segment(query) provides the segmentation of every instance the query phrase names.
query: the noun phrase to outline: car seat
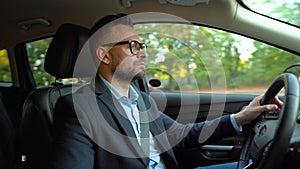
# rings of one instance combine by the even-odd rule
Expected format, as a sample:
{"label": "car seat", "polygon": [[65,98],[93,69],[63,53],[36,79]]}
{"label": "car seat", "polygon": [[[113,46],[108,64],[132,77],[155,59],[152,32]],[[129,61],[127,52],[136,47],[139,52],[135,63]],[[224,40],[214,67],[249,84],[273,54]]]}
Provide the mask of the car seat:
{"label": "car seat", "polygon": [[53,138],[52,137],[52,131],[53,113],[56,102],[60,96],[72,93],[73,88],[79,88],[83,83],[71,84],[65,84],[60,80],[67,78],[75,78],[82,76],[78,74],[74,77],[73,73],[74,65],[81,50],[89,37],[89,29],[78,25],[66,23],[60,26],[58,29],[51,42],[45,58],[45,71],[47,72],[56,78],[55,82],[50,86],[37,88],[30,93],[25,100],[23,107],[23,113],[20,128],[20,143],[22,158],[22,164],[23,168],[38,169],[45,168],[44,164],[48,158],[50,151]]}
{"label": "car seat", "polygon": [[9,169],[14,168],[15,158],[15,142],[16,144],[15,135],[16,133],[12,122],[8,115],[4,103],[3,105],[1,94],[0,97],[0,109],[1,107],[0,116],[0,134],[1,132],[0,139],[0,168],[3,169]]}

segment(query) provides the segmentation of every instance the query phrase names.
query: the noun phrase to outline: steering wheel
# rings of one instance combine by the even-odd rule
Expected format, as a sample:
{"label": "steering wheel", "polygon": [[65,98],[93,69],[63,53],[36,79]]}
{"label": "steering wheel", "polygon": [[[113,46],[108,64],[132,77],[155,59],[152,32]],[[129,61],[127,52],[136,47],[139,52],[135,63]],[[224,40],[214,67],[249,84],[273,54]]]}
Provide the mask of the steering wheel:
{"label": "steering wheel", "polygon": [[[276,96],[280,91],[283,87],[285,89],[283,101],[284,104],[280,111],[278,110],[270,111],[262,113],[259,117],[252,121],[251,125],[251,129],[248,134],[245,144],[243,146],[238,164],[238,169],[247,168],[270,169],[276,168],[282,164],[284,157],[287,152],[290,145],[290,139],[293,133],[294,128],[296,123],[297,116],[299,108],[299,83],[298,79],[294,74],[288,73],[283,73],[277,77],[267,90],[263,97],[261,101],[261,105],[273,103],[273,101]],[[253,163],[248,165],[247,166],[250,157]]]}

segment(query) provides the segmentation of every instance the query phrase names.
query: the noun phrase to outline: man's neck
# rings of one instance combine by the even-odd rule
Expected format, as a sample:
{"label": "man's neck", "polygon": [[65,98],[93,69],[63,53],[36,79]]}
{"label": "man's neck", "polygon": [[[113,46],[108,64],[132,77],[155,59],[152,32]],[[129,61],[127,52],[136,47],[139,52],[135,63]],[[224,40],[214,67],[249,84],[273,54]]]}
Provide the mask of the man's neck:
{"label": "man's neck", "polygon": [[113,86],[121,93],[125,96],[129,97],[129,94],[130,82],[126,81],[119,80],[117,79],[112,79],[114,80],[110,81],[111,85]]}
{"label": "man's neck", "polygon": [[100,73],[101,76],[115,88],[121,93],[125,96],[129,97],[129,91],[131,83],[131,81],[130,80],[118,78],[115,76],[112,77],[105,74],[102,74]]}
{"label": "man's neck", "polygon": [[106,78],[104,77],[112,86],[125,96],[128,97],[129,95],[129,93],[130,83],[131,85],[130,81],[116,78]]}

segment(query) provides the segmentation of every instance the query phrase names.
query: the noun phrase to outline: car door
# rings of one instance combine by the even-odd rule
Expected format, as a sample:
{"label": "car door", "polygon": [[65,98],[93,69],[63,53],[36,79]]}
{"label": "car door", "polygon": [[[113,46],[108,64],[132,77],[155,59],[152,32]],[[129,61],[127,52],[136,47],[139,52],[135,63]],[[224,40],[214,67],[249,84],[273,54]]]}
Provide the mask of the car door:
{"label": "car door", "polygon": [[[153,93],[152,96],[158,104],[159,109],[174,119],[182,123],[202,122],[206,120],[217,118],[221,116],[238,112],[252,100],[256,95],[247,95],[239,94],[235,95],[217,94],[206,94],[174,93]],[[206,144],[200,147],[195,147],[186,149],[175,147],[174,150],[177,159],[181,168],[186,168],[227,162],[238,161],[239,155],[245,138],[243,132],[241,135],[237,135],[233,137],[223,139],[215,143],[210,144]],[[199,100],[198,103],[193,100]],[[161,104],[167,102],[165,105]]]}
{"label": "car door", "polygon": [[[154,23],[150,24],[139,24],[135,27],[148,46],[147,52],[148,56],[146,60],[147,66],[147,75],[143,83],[145,90],[149,92],[156,102],[161,111],[177,121],[181,123],[187,123],[202,122],[238,112],[248,105],[253,98],[263,93],[272,82],[287,66],[300,61],[298,56],[284,51],[261,42],[232,33],[204,26],[170,23],[166,24],[162,23]],[[241,150],[247,133],[243,132],[233,137],[223,139],[211,144],[206,144],[200,147],[185,149],[174,147],[175,154],[181,168],[187,168],[234,161],[238,161]],[[284,57],[277,57],[278,54]]]}
{"label": "car door", "polygon": [[30,72],[28,71],[26,63],[23,62],[24,56],[21,51],[19,44],[13,48],[0,48],[0,111],[0,131],[1,135],[0,150],[1,162],[0,166],[7,168],[13,168],[13,166],[18,166],[21,159],[19,155],[18,137],[19,131],[19,125],[22,117],[22,113],[23,103],[29,90],[34,86],[30,82],[30,77],[29,79]]}
{"label": "car door", "polygon": [[[29,81],[26,73],[21,73],[27,69],[27,65],[22,62],[22,57],[19,51],[17,46],[15,51],[9,49],[11,48],[0,48],[0,101],[2,106],[1,109],[4,113],[6,111],[8,116],[13,124],[14,130],[18,130],[18,126],[22,116],[22,107],[28,90],[33,87],[28,83]],[[19,56],[15,58],[15,56]],[[18,131],[11,131],[16,132]]]}

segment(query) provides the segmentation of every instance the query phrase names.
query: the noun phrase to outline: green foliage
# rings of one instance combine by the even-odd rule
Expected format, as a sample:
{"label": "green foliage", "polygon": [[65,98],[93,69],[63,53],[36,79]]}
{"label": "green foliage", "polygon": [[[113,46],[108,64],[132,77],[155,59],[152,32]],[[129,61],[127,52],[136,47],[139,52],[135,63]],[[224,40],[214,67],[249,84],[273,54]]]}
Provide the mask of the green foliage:
{"label": "green foliage", "polygon": [[11,74],[9,62],[8,54],[6,50],[7,49],[3,49],[1,50],[0,51],[0,82],[10,82],[12,81],[11,76]]}
{"label": "green foliage", "polygon": [[46,38],[48,39],[44,39],[36,41],[29,43],[26,44],[26,48],[29,62],[32,70],[33,75],[35,79],[36,84],[39,86],[45,86],[50,85],[50,83],[54,82],[55,79],[49,74],[45,72],[44,67],[45,56],[50,43],[52,39],[53,38]]}
{"label": "green foliage", "polygon": [[[178,89],[185,90],[194,90],[209,89],[213,85],[217,87],[238,88],[242,87],[265,86],[270,84],[275,77],[281,73],[285,67],[300,61],[299,57],[285,51],[260,42],[256,41],[230,33],[205,27],[200,27],[192,25],[174,24],[143,24],[136,25],[136,29],[140,34],[145,42],[149,44],[147,64],[148,65],[147,74],[151,77],[157,78],[161,80],[165,90],[173,91]],[[192,83],[195,79],[196,84]]]}
{"label": "green foliage", "polygon": [[[244,83],[249,83],[254,82],[258,85],[271,83],[275,76],[278,75],[283,72],[285,68],[293,64],[298,63],[300,62],[300,57],[298,57],[281,49],[275,48],[259,42],[255,42],[256,51],[253,54],[253,56],[250,60],[249,58],[248,67],[249,72],[245,70],[245,75],[243,76],[250,77],[251,75],[251,78],[244,79]],[[247,84],[242,84],[245,85]]]}

